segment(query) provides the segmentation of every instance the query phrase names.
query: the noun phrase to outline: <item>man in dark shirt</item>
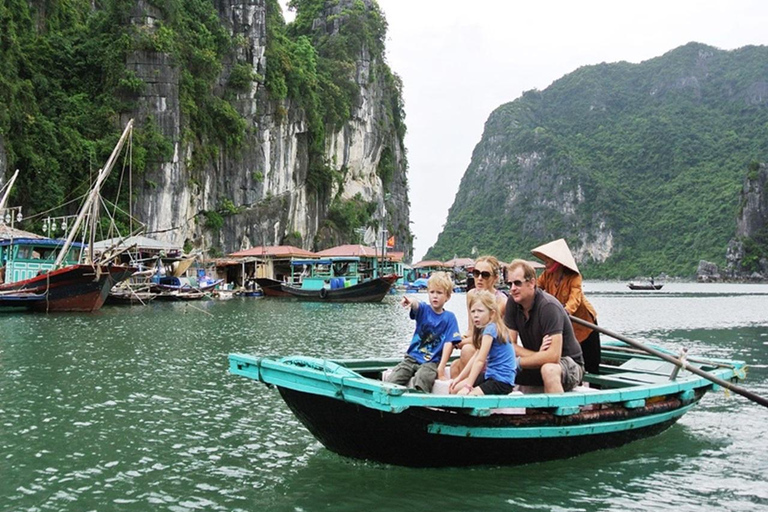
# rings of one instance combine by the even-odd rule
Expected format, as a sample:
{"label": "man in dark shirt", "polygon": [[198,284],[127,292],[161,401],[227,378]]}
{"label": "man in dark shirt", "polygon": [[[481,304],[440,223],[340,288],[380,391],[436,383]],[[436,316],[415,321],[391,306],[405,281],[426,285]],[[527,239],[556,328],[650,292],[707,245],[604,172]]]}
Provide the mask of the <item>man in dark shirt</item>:
{"label": "man in dark shirt", "polygon": [[[571,322],[563,307],[556,298],[536,287],[536,276],[534,268],[526,261],[517,259],[507,267],[506,278],[510,288],[510,295],[506,306],[504,322],[509,329],[522,370],[517,380],[517,384],[532,385],[543,385],[545,393],[561,393],[571,389],[581,383],[584,373],[584,362],[581,348],[574,335]],[[517,342],[518,335],[522,342],[522,347]]]}

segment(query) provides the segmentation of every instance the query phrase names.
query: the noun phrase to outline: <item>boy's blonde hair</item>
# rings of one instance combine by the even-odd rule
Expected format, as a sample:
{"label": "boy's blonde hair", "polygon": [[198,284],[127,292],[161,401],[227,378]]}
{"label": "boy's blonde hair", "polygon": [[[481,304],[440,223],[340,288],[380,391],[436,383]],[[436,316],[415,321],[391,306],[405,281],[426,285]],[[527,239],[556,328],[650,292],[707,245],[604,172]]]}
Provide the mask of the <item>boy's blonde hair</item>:
{"label": "boy's blonde hair", "polygon": [[438,289],[442,289],[446,294],[449,298],[453,290],[453,282],[450,277],[446,272],[441,271],[432,273],[427,282],[428,289],[433,287]]}
{"label": "boy's blonde hair", "polygon": [[[469,306],[470,312],[475,303],[480,302],[490,313],[490,318],[489,323],[495,323],[499,337],[503,343],[509,342],[509,335],[508,330],[502,320],[498,307],[495,294],[486,290],[478,290],[471,299]],[[472,343],[475,349],[480,349],[484,327],[479,329],[476,325],[473,329]]]}

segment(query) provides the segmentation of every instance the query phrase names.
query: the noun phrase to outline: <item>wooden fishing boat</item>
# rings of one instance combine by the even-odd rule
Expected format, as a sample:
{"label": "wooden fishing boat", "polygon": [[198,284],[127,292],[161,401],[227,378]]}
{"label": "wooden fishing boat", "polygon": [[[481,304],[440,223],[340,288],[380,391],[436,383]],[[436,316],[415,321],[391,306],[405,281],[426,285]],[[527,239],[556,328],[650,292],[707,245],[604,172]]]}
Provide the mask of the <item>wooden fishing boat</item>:
{"label": "wooden fishing boat", "polygon": [[626,285],[632,290],[660,290],[663,286],[663,284],[658,284],[650,282],[644,283],[630,282]]}
{"label": "wooden fishing boat", "polygon": [[282,290],[283,283],[280,281],[268,278],[256,278],[255,280],[259,287],[262,291],[265,296],[270,297],[289,297],[292,295]]}
{"label": "wooden fishing boat", "polygon": [[329,257],[320,259],[299,259],[291,260],[292,271],[291,280],[292,284],[267,278],[257,278],[256,282],[268,297],[292,297],[302,300],[328,302],[380,302],[400,276],[393,274],[385,275],[371,278],[366,272],[371,269],[364,269],[360,257]]}
{"label": "wooden fishing boat", "polygon": [[[112,286],[130,277],[137,270],[132,267],[110,263],[111,259],[97,260],[93,252],[93,238],[96,219],[92,207],[98,203],[100,191],[132,129],[133,123],[132,119],[127,125],[106,164],[100,171],[71,227],[65,241],[34,236],[21,238],[14,237],[0,238],[0,259],[4,264],[2,270],[3,278],[0,282],[0,309],[23,307],[38,311],[71,311],[90,312],[99,309],[104,303]],[[90,244],[86,245],[73,242],[86,218],[90,227],[84,230],[89,234]],[[0,200],[0,208],[4,205],[10,191],[10,187]],[[89,255],[83,254],[86,247]]]}
{"label": "wooden fishing boat", "polygon": [[331,288],[302,288],[282,284],[282,291],[289,296],[303,300],[333,302],[380,302],[388,292],[398,277],[396,273],[362,282],[351,286],[344,286],[343,283],[331,281]]}
{"label": "wooden fishing boat", "polygon": [[[230,372],[274,386],[300,421],[326,448],[343,456],[408,466],[513,465],[570,457],[596,450],[620,446],[631,441],[658,434],[671,426],[716,386],[709,379],[687,370],[678,371],[674,364],[619,343],[607,341],[603,345],[601,374],[584,377],[590,387],[562,394],[539,393],[473,397],[420,392],[381,380],[382,373],[400,360],[327,360],[308,357],[259,357],[237,354],[230,354]],[[689,360],[703,375],[728,381],[743,378],[745,363],[738,361]]]}
{"label": "wooden fishing boat", "polygon": [[313,288],[307,288],[292,286],[282,282],[266,278],[260,278],[256,280],[265,295],[269,297],[291,297],[303,300],[333,302],[378,302],[382,300],[397,279],[397,275],[394,274],[373,279],[349,286],[337,285],[333,287],[334,281],[331,281],[331,287]]}
{"label": "wooden fishing boat", "polygon": [[[64,266],[55,266],[52,257],[64,247],[64,241],[48,239],[14,239],[0,241],[0,254],[6,260],[5,269],[5,282],[0,284],[0,309],[16,309],[23,308],[39,311],[62,311],[89,312],[97,310],[103,305],[112,287],[116,284],[128,278],[135,272],[134,268],[120,265],[86,264],[77,263],[78,257],[74,255],[80,244],[72,244],[73,255],[69,256],[70,260],[64,260]],[[53,256],[46,257],[46,253]]]}

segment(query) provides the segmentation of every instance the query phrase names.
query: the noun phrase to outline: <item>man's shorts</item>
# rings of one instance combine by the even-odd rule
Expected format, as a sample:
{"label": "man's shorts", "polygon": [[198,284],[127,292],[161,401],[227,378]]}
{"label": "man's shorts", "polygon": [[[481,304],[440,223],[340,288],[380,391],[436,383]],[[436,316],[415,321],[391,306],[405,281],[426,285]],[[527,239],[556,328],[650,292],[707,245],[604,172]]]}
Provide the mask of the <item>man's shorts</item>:
{"label": "man's shorts", "polygon": [[561,381],[564,391],[568,391],[581,384],[584,376],[584,367],[575,362],[570,356],[565,356],[560,359],[561,373]]}

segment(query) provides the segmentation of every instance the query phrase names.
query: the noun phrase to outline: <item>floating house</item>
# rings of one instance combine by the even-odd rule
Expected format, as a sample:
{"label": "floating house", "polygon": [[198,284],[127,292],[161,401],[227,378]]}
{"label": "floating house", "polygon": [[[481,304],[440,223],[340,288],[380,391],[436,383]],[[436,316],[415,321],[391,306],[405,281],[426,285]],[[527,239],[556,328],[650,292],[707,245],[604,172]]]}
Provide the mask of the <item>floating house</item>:
{"label": "floating house", "polygon": [[335,258],[344,257],[359,258],[359,266],[358,270],[363,280],[379,277],[391,274],[396,274],[399,276],[397,284],[402,284],[404,278],[405,270],[403,260],[404,252],[387,251],[383,253],[375,248],[358,244],[350,244],[330,248],[316,253],[317,256],[323,258]]}
{"label": "floating house", "polygon": [[229,254],[225,260],[220,260],[216,265],[227,264],[227,280],[245,286],[246,280],[253,278],[266,278],[281,281],[289,281],[295,271],[291,263],[294,259],[318,259],[318,254],[294,246],[282,245],[280,246],[259,246]]}

